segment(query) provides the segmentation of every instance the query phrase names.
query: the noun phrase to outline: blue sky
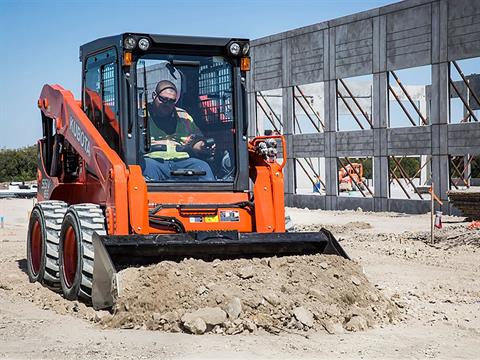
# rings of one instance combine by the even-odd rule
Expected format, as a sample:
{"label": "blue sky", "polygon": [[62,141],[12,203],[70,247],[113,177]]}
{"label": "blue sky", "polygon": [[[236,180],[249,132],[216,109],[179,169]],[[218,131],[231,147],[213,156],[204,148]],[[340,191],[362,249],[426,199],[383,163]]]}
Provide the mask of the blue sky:
{"label": "blue sky", "polygon": [[77,98],[80,94],[80,64],[78,58],[79,46],[94,39],[127,31],[138,32],[189,35],[245,37],[253,39],[396,2],[385,0],[232,0],[216,1],[212,0],[140,1],[109,1],[105,0],[89,1],[44,1],[0,0],[0,78],[2,85],[0,89],[0,148],[15,148],[33,144],[41,135],[41,121],[36,102],[44,83],[57,83],[72,91]]}

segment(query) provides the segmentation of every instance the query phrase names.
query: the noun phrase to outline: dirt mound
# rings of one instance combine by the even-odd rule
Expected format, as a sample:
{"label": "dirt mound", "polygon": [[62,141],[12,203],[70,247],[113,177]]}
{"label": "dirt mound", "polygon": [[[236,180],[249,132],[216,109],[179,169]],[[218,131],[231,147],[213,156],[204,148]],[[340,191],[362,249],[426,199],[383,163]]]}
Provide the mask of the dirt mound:
{"label": "dirt mound", "polygon": [[334,225],[330,224],[326,225],[319,224],[295,225],[294,231],[303,232],[318,232],[322,228],[324,228],[335,234],[354,232],[360,230],[371,229],[372,225],[369,223],[361,221],[354,221],[339,225]]}
{"label": "dirt mound", "polygon": [[182,331],[199,334],[207,332],[231,334],[256,332],[262,329],[269,332],[318,330],[324,329],[330,333],[361,330],[394,320],[398,313],[397,308],[374,287],[370,283],[355,263],[336,256],[314,255],[256,259],[243,259],[206,262],[199,260],[187,259],[178,263],[164,262],[145,268],[129,268],[120,272],[122,290],[111,318],[102,320],[106,327],[159,329],[176,332]]}
{"label": "dirt mound", "polygon": [[[461,225],[454,225],[447,228],[445,227],[441,229],[435,229],[434,234],[434,244],[431,245],[447,249],[459,246],[467,245],[476,247],[480,247],[480,229],[469,229],[465,223]],[[412,240],[419,240],[427,243],[431,243],[431,236],[430,232],[420,232],[418,233],[407,233],[408,238]]]}

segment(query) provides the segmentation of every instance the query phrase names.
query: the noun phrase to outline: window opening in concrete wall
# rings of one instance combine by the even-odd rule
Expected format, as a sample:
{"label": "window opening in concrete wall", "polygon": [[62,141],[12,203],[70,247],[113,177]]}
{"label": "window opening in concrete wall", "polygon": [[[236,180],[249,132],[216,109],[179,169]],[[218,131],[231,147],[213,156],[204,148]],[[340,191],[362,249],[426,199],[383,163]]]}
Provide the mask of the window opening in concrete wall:
{"label": "window opening in concrete wall", "polygon": [[418,199],[423,200],[430,199],[429,190],[431,183],[431,156],[427,155],[416,155],[412,156],[389,156],[389,192],[390,198],[405,199]]}
{"label": "window opening in concrete wall", "polygon": [[431,65],[418,67],[388,72],[388,92],[389,126],[391,128],[429,125],[430,104],[431,94]]}
{"label": "window opening in concrete wall", "polygon": [[373,182],[373,161],[372,157],[345,157],[343,158],[337,158],[337,167],[338,175],[337,179],[338,183],[338,192],[339,196],[371,197],[374,195]]}
{"label": "window opening in concrete wall", "polygon": [[325,167],[325,158],[322,157],[318,158],[295,158],[295,190],[296,194],[321,195],[325,195],[325,178],[326,174]]}
{"label": "window opening in concrete wall", "polygon": [[480,155],[466,154],[467,155],[453,156],[449,156],[450,189],[466,189],[472,187],[476,187],[480,186]]}
{"label": "window opening in concrete wall", "polygon": [[337,129],[340,131],[348,131],[362,129],[370,129],[373,127],[372,112],[372,95],[373,75],[361,76],[337,80]]}
{"label": "window opening in concrete wall", "polygon": [[256,92],[256,135],[264,135],[265,131],[271,134],[283,134],[282,107],[282,89],[273,89],[275,90],[260,91]]}
{"label": "window opening in concrete wall", "polygon": [[450,62],[449,74],[450,118],[450,123],[457,123],[478,122],[480,119],[480,74],[476,73],[480,71],[480,58],[473,58],[471,59],[460,60]]}
{"label": "window opening in concrete wall", "polygon": [[302,134],[323,132],[325,130],[324,111],[324,82],[294,86],[293,88],[294,122],[294,134]]}

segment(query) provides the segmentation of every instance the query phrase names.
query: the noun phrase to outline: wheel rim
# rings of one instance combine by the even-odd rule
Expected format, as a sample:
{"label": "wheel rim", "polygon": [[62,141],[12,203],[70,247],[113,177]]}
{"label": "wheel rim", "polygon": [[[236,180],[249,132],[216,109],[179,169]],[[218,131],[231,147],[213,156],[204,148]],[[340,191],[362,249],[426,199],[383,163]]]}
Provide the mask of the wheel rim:
{"label": "wheel rim", "polygon": [[39,220],[35,220],[32,231],[31,236],[31,261],[32,269],[35,275],[39,273],[41,261],[42,253],[42,242],[41,229],[40,225]]}
{"label": "wheel rim", "polygon": [[63,250],[63,255],[62,253],[63,261],[63,271],[65,282],[68,288],[72,287],[75,278],[77,267],[77,246],[75,232],[72,226],[69,226],[65,234]]}

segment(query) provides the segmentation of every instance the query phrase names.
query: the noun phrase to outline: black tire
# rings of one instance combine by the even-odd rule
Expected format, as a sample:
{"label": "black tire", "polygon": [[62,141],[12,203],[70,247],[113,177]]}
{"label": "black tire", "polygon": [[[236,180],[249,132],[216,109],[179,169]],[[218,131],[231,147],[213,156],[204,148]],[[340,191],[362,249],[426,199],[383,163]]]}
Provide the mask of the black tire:
{"label": "black tire", "polygon": [[102,210],[99,205],[91,204],[77,204],[69,207],[61,226],[59,252],[59,265],[60,283],[63,294],[66,299],[73,300],[80,299],[87,303],[91,303],[91,294],[93,278],[94,250],[92,240],[93,233],[96,232],[100,235],[105,235],[105,218]]}
{"label": "black tire", "polygon": [[44,201],[36,204],[32,210],[29,222],[27,238],[27,272],[31,282],[40,282],[50,287],[58,288],[60,286],[58,262],[58,248],[61,225],[67,208],[67,204],[61,201]]}

